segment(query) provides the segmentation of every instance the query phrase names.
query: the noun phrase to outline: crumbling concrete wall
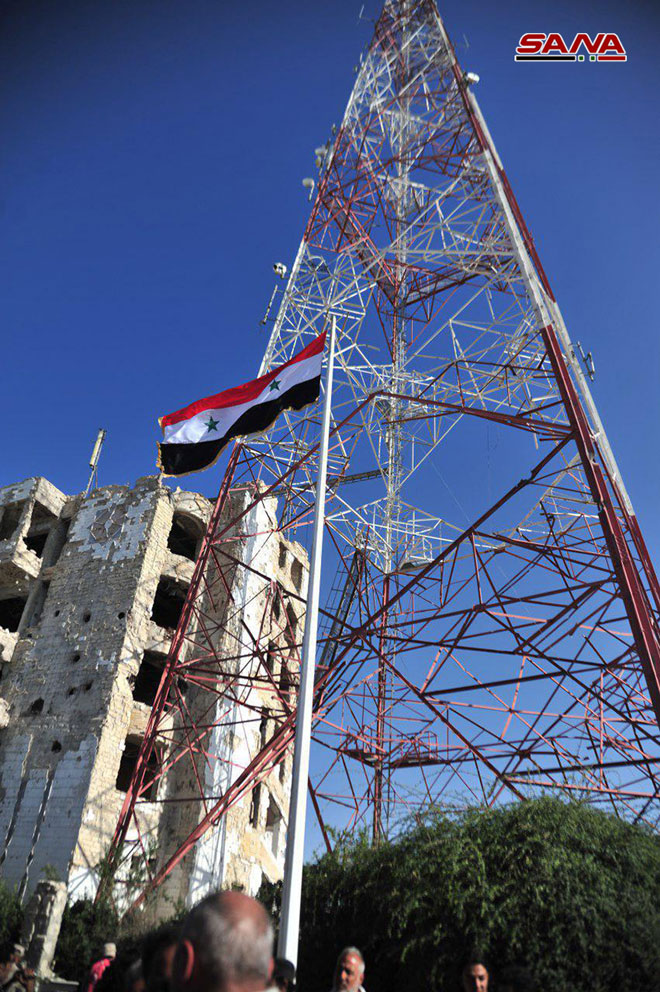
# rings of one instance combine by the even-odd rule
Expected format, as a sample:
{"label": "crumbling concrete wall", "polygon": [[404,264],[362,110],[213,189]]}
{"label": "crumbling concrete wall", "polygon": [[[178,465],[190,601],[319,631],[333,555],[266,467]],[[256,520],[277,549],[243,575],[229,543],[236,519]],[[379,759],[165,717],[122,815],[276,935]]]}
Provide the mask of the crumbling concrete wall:
{"label": "crumbling concrete wall", "polygon": [[[172,794],[196,794],[196,778],[204,782],[206,795],[218,798],[232,785],[269,738],[284,715],[281,693],[282,665],[288,667],[287,692],[294,693],[299,673],[299,653],[307,575],[306,555],[301,546],[277,533],[276,499],[255,499],[254,489],[235,490],[224,515],[228,521],[241,516],[240,522],[225,534],[214,555],[224,579],[214,590],[213,604],[207,601],[203,609],[209,623],[217,620],[222,629],[207,659],[196,654],[196,663],[210,671],[220,667],[227,680],[210,713],[208,692],[191,689],[185,697],[189,711],[199,711],[200,720],[214,725],[205,744],[205,754],[195,763],[181,762],[167,780]],[[291,756],[285,755],[275,769],[266,775],[254,791],[233,805],[215,828],[209,830],[169,876],[162,887],[162,898],[191,905],[218,885],[239,887],[255,895],[264,876],[274,881],[282,876],[291,773]],[[185,806],[172,804],[164,811],[160,828],[159,863],[163,863],[179,843],[197,825],[206,811],[193,801]],[[276,600],[279,622],[272,608]]]}
{"label": "crumbling concrete wall", "polygon": [[128,744],[136,745],[147,721],[134,718],[133,688],[141,666],[146,645],[157,639],[166,640],[151,619],[155,596],[168,553],[167,541],[172,522],[171,493],[150,478],[139,481],[134,489],[111,487],[101,490],[83,507],[70,531],[70,547],[79,571],[90,579],[96,592],[94,614],[88,636],[96,671],[103,683],[100,724],[97,731],[97,753],[89,778],[81,824],[70,873],[70,886],[73,892],[90,895],[95,891],[98,878],[98,866],[107,853],[124,797],[123,791],[117,787],[118,775]]}
{"label": "crumbling concrete wall", "polygon": [[[295,693],[299,682],[299,665],[307,582],[307,558],[302,546],[277,534],[275,518],[276,501],[270,500],[257,505],[254,520],[248,523],[248,532],[255,535],[246,556],[254,568],[242,576],[240,595],[241,640],[247,656],[250,643],[260,643],[262,654],[252,659],[253,687],[249,704],[258,718],[239,726],[233,736],[232,780],[237,776],[288,714],[286,695]],[[274,882],[283,876],[286,832],[291,783],[291,755],[288,751],[247,798],[230,809],[223,825],[225,839],[223,883],[255,895],[264,877]],[[201,844],[196,851],[198,865],[204,855],[204,849]],[[282,688],[285,672],[288,680],[283,700]],[[269,596],[268,624],[263,623]],[[264,650],[269,655],[264,667]]]}
{"label": "crumbling concrete wall", "polygon": [[[145,478],[133,488],[113,486],[94,491],[87,499],[67,498],[41,479],[2,491],[0,505],[11,509],[17,529],[3,545],[4,585],[0,585],[0,602],[19,587],[27,600],[3,677],[3,691],[9,712],[0,759],[0,870],[7,881],[19,886],[21,893],[31,891],[47,869],[69,881],[73,895],[94,894],[98,866],[107,851],[124,797],[116,782],[127,739],[143,730],[149,708],[133,702],[133,688],[147,644],[158,642],[166,654],[171,632],[162,630],[150,619],[158,583],[174,557],[167,548],[174,512],[174,495],[152,478]],[[41,557],[23,545],[31,527],[30,508],[45,502],[56,511]],[[195,497],[202,531],[211,508],[206,499]],[[189,580],[194,565],[185,559],[175,574]]]}
{"label": "crumbling concrete wall", "polygon": [[63,915],[67,900],[67,888],[65,882],[58,882],[45,880],[38,883],[25,909],[21,935],[21,943],[26,949],[25,959],[28,966],[34,970],[38,978],[50,978],[52,974],[52,966]]}
{"label": "crumbling concrete wall", "polygon": [[[152,700],[212,506],[201,495],[162,488],[149,476],[132,487],[109,485],[86,498],[66,496],[39,478],[0,490],[0,648],[4,665],[0,704],[0,725],[5,722],[0,753],[0,875],[28,895],[45,875],[67,881],[71,897],[94,894],[99,866],[108,851],[140,740],[144,736]],[[248,525],[235,534],[236,547],[252,561],[252,569],[233,569],[230,602],[215,602],[228,658],[236,657],[236,646],[250,630],[273,645],[272,671],[262,686],[255,668],[252,706],[257,716],[240,730],[219,728],[213,745],[221,759],[207,784],[213,795],[230,783],[264,738],[264,720],[281,718],[281,694],[274,691],[287,667],[287,684],[294,692],[307,564],[303,548],[274,534],[274,500],[259,502]],[[263,873],[274,879],[282,873],[284,832],[290,782],[290,758],[285,758],[254,796],[233,807],[221,828],[209,833],[172,876],[163,890],[164,900],[192,900],[217,884],[236,884],[254,893]],[[141,804],[142,829],[154,838],[154,859],[162,860],[200,817],[182,804],[153,803]],[[190,784],[172,773],[159,788],[176,797]],[[268,618],[273,589],[279,590],[277,611],[288,610],[287,632],[278,618]],[[232,496],[228,516],[248,497],[245,493]]]}
{"label": "crumbling concrete wall", "polygon": [[60,520],[67,498],[46,480],[40,478],[26,480],[0,490],[0,663],[10,662],[21,632],[34,622],[35,608],[42,597],[43,584],[35,582],[37,577],[46,578],[43,572],[56,561],[66,532],[66,520]]}
{"label": "crumbling concrete wall", "polygon": [[9,721],[3,730],[0,757],[0,872],[10,883],[18,885],[21,895],[33,888],[48,864],[66,879],[71,852],[70,836],[76,829],[95,752],[93,729],[69,726],[70,705],[65,695],[72,649],[63,630],[61,611],[69,603],[61,582],[60,556],[65,542],[71,508],[70,501],[44,479],[34,479],[0,491],[0,534],[5,535],[0,550],[0,604],[20,598],[25,600],[17,626],[15,613],[0,610],[0,623],[15,626],[12,652],[4,638],[2,692],[8,708]]}

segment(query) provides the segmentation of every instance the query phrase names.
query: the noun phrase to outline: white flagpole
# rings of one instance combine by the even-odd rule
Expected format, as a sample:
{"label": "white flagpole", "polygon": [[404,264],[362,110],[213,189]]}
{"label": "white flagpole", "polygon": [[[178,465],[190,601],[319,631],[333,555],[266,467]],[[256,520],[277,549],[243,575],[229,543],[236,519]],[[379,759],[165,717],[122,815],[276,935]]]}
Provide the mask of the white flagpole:
{"label": "white flagpole", "polygon": [[311,561],[301,663],[301,681],[298,702],[290,804],[284,874],[278,955],[297,965],[307,795],[315,671],[326,484],[329,428],[330,423],[336,326],[336,317],[331,318],[329,349],[322,420]]}

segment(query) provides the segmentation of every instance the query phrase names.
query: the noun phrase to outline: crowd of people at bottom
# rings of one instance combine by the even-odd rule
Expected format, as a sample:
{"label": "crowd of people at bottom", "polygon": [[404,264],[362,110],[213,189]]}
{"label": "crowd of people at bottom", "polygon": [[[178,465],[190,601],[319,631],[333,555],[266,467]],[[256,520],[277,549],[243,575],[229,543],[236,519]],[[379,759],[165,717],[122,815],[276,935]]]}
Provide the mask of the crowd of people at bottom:
{"label": "crowd of people at bottom", "polygon": [[[272,957],[273,927],[267,912],[259,902],[237,891],[225,891],[209,895],[193,908],[178,928],[166,925],[148,934],[142,942],[140,959],[125,969],[117,960],[115,943],[105,943],[101,957],[91,965],[87,981],[80,992],[295,992],[295,968],[291,962]],[[488,966],[482,955],[476,954],[464,963],[461,973],[462,992],[534,992],[535,986],[525,969],[512,969],[497,976],[497,983],[492,982]],[[336,962],[331,992],[364,992],[365,960],[359,948],[350,946],[341,951]],[[23,964],[24,949],[16,944],[9,961],[0,967],[0,992],[34,992],[34,973],[26,980],[27,969]]]}

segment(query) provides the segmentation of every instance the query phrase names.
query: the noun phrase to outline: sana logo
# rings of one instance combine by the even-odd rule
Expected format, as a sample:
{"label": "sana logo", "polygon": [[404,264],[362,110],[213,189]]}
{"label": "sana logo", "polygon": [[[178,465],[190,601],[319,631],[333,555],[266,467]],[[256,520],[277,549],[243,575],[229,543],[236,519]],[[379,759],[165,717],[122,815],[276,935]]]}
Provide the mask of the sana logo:
{"label": "sana logo", "polygon": [[587,57],[591,61],[605,62],[618,61],[627,61],[627,54],[617,33],[598,33],[593,38],[585,32],[579,32],[569,46],[560,33],[526,33],[521,37],[516,50],[515,61],[584,61]]}

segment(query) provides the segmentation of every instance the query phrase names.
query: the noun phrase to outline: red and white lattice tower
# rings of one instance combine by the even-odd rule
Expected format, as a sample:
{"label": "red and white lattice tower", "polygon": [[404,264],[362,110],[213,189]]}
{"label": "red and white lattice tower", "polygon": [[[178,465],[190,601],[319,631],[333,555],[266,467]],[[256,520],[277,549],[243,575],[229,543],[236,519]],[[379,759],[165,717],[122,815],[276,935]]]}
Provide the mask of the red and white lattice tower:
{"label": "red and white lattice tower", "polygon": [[[659,587],[635,516],[552,290],[465,74],[460,67],[433,0],[386,0],[340,127],[323,161],[315,201],[273,326],[262,369],[284,362],[337,318],[337,343],[310,794],[321,830],[367,828],[375,837],[392,832],[404,816],[437,804],[497,803],[550,790],[576,795],[657,827],[660,693]],[[162,881],[206,831],[272,771],[292,742],[296,703],[276,681],[262,631],[285,630],[287,611],[271,612],[280,590],[250,562],[256,507],[275,493],[279,506],[268,527],[304,544],[311,529],[320,409],[282,416],[266,436],[247,438],[232,454],[114,841],[113,860],[140,850],[139,809],[147,793],[174,766],[222,761],[212,742],[218,728],[259,720],[253,690],[272,688],[268,740],[226,771],[223,788],[209,797],[200,783],[185,799],[199,808],[194,825],[156,865],[149,887]],[[219,590],[232,600],[239,570],[251,571],[270,592],[259,623],[246,624],[230,658],[205,605]],[[181,675],[209,700],[195,718],[175,686]],[[301,637],[299,629],[276,664],[294,666]],[[229,489],[245,493],[228,523]],[[121,849],[129,828],[139,839]],[[237,532],[247,538],[236,553]]]}

